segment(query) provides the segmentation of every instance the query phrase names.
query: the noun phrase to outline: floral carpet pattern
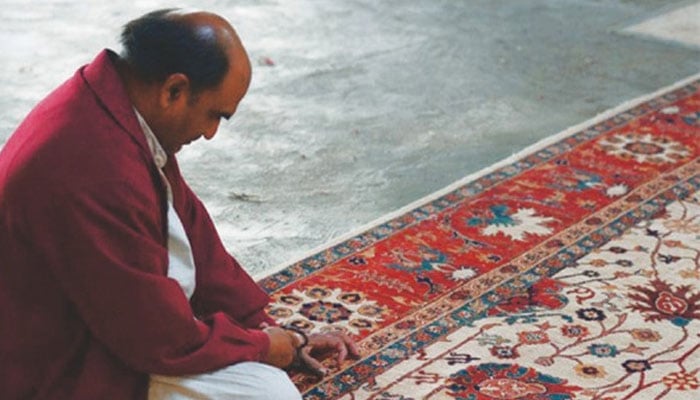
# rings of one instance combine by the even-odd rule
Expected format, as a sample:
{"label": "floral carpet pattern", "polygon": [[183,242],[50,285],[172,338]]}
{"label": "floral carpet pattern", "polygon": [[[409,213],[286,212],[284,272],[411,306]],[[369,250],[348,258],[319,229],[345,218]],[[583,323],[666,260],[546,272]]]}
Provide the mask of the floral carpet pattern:
{"label": "floral carpet pattern", "polygon": [[700,399],[700,104],[700,80],[691,80],[555,138],[518,158],[455,186],[445,193],[294,264],[260,282],[274,299],[269,311],[278,320],[313,332],[340,328],[357,340],[362,357],[336,366],[331,358],[324,361],[332,373],[321,379],[297,373],[292,377],[307,399],[540,399]]}

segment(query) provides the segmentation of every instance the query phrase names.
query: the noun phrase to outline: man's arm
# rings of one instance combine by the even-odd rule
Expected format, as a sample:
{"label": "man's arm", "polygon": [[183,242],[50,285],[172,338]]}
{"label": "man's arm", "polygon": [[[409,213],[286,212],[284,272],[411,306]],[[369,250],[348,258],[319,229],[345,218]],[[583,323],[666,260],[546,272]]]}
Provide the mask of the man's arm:
{"label": "man's arm", "polygon": [[315,353],[322,354],[328,352],[337,352],[337,362],[342,363],[347,356],[355,358],[359,356],[357,348],[351,338],[339,332],[314,334],[308,336],[308,345],[296,352],[293,347],[298,347],[298,340],[289,341],[290,332],[273,326],[275,322],[265,313],[264,306],[268,304],[269,298],[232,257],[226,251],[206,210],[201,202],[181,178],[175,162],[171,160],[166,168],[166,173],[173,189],[178,215],[183,219],[193,251],[197,270],[197,286],[192,301],[193,305],[198,312],[208,313],[223,312],[234,316],[246,326],[253,328],[265,326],[271,342],[270,350],[265,362],[281,367],[287,366],[293,359],[317,374],[325,375],[325,369],[314,357]]}
{"label": "man's arm", "polygon": [[34,243],[36,250],[69,298],[92,334],[128,365],[138,371],[170,375],[194,374],[209,371],[242,361],[266,359],[270,341],[266,333],[256,329],[249,329],[224,313],[213,313],[202,319],[195,318],[189,303],[177,282],[165,276],[168,260],[160,219],[160,207],[153,193],[141,191],[130,182],[110,182],[81,188],[68,193],[52,194],[30,200],[22,207],[26,239]]}

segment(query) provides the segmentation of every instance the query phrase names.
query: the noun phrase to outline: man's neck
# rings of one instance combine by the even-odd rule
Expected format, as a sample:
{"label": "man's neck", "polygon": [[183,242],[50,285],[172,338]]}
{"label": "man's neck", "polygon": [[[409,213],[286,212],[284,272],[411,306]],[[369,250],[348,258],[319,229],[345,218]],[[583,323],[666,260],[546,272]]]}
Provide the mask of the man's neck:
{"label": "man's neck", "polygon": [[143,82],[126,62],[117,55],[113,59],[117,71],[125,87],[130,102],[148,124],[152,127],[154,121],[153,104],[157,99],[157,94],[154,85]]}

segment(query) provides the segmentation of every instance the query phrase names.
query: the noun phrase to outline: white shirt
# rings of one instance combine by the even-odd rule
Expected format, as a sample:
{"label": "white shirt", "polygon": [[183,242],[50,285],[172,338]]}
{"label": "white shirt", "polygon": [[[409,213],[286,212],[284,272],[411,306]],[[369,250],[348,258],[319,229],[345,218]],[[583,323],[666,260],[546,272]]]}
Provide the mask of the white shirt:
{"label": "white shirt", "polygon": [[157,138],[139,112],[134,108],[138,120],[145,136],[154,160],[159,170],[160,174],[167,189],[168,209],[167,221],[168,229],[168,246],[169,262],[167,276],[177,281],[189,300],[194,292],[196,283],[195,276],[195,266],[189,241],[181,221],[173,206],[173,199],[171,187],[162,169],[163,169],[167,161],[167,155]]}

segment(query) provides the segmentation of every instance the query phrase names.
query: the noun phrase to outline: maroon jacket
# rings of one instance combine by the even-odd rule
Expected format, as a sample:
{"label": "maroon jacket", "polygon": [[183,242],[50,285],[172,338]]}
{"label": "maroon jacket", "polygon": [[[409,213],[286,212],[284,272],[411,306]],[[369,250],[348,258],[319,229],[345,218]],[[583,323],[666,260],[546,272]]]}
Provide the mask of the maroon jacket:
{"label": "maroon jacket", "polygon": [[149,374],[180,375],[211,371],[243,360],[261,360],[269,348],[268,336],[254,327],[270,319],[264,311],[269,299],[224,248],[202,203],[185,183],[172,156],[165,170],[174,192],[174,205],[190,240],[196,267],[196,291],[189,303],[177,282],[168,278],[166,192],[124,88],[112,62],[113,53],[105,50],[45,99],[26,118],[0,152],[0,397],[7,399],[145,399]]}

